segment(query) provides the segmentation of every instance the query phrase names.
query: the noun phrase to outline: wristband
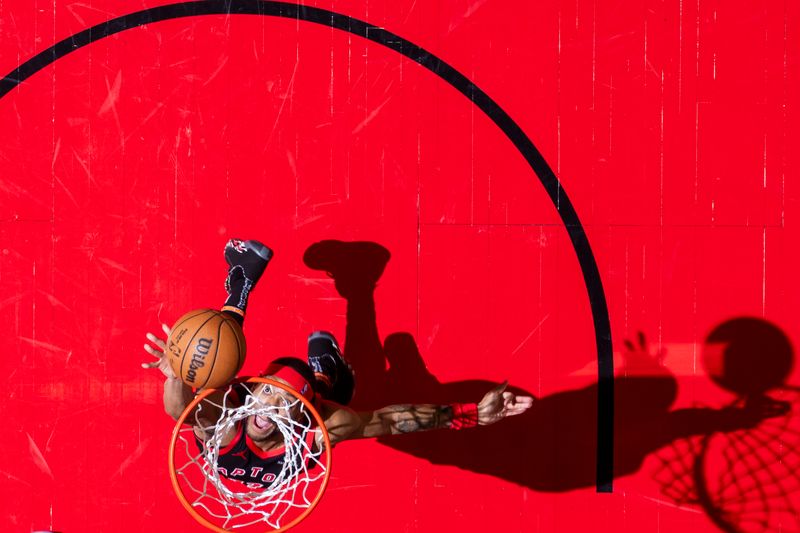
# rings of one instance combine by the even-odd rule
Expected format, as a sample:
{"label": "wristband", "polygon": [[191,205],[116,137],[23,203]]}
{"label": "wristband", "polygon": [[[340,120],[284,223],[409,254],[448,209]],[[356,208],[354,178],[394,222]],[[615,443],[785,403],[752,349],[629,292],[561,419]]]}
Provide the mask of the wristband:
{"label": "wristband", "polygon": [[478,410],[478,405],[474,403],[455,403],[450,405],[452,412],[452,417],[449,428],[457,430],[478,426],[479,419]]}

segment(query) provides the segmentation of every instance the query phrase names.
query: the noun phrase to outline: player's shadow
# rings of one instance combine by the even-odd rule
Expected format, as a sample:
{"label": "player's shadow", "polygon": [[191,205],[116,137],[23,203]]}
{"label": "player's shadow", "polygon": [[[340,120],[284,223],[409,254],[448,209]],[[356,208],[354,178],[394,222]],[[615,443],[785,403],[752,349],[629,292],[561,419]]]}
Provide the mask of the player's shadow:
{"label": "player's shadow", "polygon": [[[437,464],[453,465],[467,470],[494,476],[540,491],[563,491],[595,486],[597,385],[593,384],[580,389],[568,390],[538,398],[529,411],[491,426],[458,431],[436,431],[379,438],[381,444]],[[391,333],[382,343],[377,328],[373,291],[391,255],[384,247],[372,242],[323,241],[312,245],[305,252],[304,261],[310,268],[328,272],[335,282],[336,290],[347,300],[345,355],[356,371],[356,394],[351,406],[356,409],[375,408],[397,403],[433,403],[476,402],[497,383],[483,380],[471,380],[443,383],[428,371],[412,335],[406,332]],[[648,454],[678,438],[753,426],[762,416],[759,412],[740,408],[670,410],[677,393],[677,380],[643,347],[629,344],[624,374],[615,377],[615,477],[636,472]],[[532,394],[513,386],[513,381],[508,389],[518,394]]]}

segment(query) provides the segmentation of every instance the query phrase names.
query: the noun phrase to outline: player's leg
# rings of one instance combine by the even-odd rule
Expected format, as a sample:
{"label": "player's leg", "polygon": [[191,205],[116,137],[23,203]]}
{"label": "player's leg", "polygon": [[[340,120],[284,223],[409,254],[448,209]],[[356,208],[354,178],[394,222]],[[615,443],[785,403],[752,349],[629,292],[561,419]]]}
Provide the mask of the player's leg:
{"label": "player's leg", "polygon": [[249,295],[260,278],[273,255],[272,250],[260,242],[253,240],[246,240],[230,239],[225,247],[224,255],[229,268],[225,284],[225,288],[228,296],[221,310],[234,318],[242,325],[245,316]]}
{"label": "player's leg", "polygon": [[308,364],[314,372],[317,383],[317,389],[323,398],[333,401],[342,405],[347,405],[353,397],[355,382],[353,370],[343,358],[337,342],[332,334],[322,331],[315,331],[308,337]]}

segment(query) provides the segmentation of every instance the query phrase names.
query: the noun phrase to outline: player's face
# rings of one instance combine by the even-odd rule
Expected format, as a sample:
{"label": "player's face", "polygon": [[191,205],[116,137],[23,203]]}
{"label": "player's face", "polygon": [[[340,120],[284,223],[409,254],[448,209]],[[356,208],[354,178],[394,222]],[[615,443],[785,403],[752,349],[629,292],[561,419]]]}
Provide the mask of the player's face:
{"label": "player's face", "polygon": [[[259,403],[274,408],[279,416],[297,419],[301,409],[300,405],[300,401],[291,394],[277,387],[272,386],[268,384],[260,384],[253,390],[253,395]],[[256,442],[267,440],[275,436],[280,436],[275,423],[269,417],[254,415],[247,418],[246,430],[249,437]]]}

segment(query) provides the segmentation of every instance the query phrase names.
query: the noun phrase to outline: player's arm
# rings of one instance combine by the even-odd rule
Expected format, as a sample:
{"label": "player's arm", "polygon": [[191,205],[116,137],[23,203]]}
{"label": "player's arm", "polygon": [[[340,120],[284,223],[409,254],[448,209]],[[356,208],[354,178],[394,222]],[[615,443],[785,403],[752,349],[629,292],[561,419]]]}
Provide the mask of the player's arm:
{"label": "player's arm", "polygon": [[[143,349],[156,358],[156,362],[142,363],[142,368],[158,368],[165,377],[163,395],[164,411],[176,421],[178,420],[186,408],[192,401],[195,395],[193,389],[176,376],[167,359],[165,351],[166,347],[166,341],[151,333],[147,333],[146,337],[152,344],[145,344]],[[213,428],[220,413],[218,406],[223,400],[221,391],[218,397],[212,395],[209,402],[204,402],[204,408],[200,411],[187,417],[187,423],[193,424],[195,435],[204,441],[209,435],[209,428]],[[162,324],[162,330],[168,339],[171,330],[166,324]],[[223,437],[221,444],[225,445],[235,436],[231,434]]]}
{"label": "player's arm", "polygon": [[[142,368],[156,368],[161,371],[165,378],[163,394],[164,409],[176,422],[185,408],[192,400],[194,396],[192,389],[176,376],[169,363],[165,353],[166,342],[152,333],[147,333],[146,338],[153,344],[144,344],[144,350],[157,359],[149,363],[142,363]],[[171,330],[166,324],[162,324],[162,330],[168,339]]]}
{"label": "player's arm", "polygon": [[479,404],[451,404],[447,405],[427,404],[405,404],[388,406],[374,411],[356,412],[348,408],[334,404],[323,405],[323,414],[332,444],[345,440],[409,433],[437,429],[459,429],[469,427],[489,425],[509,416],[513,416],[523,413],[533,405],[533,397],[519,396],[505,390],[507,381],[486,394]]}

